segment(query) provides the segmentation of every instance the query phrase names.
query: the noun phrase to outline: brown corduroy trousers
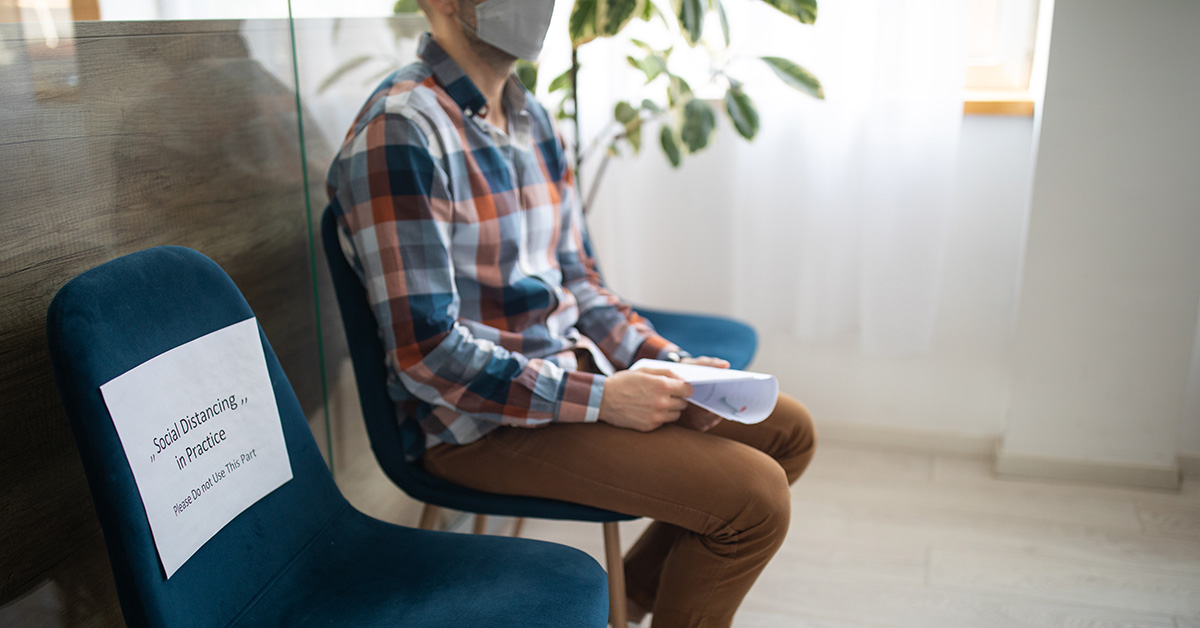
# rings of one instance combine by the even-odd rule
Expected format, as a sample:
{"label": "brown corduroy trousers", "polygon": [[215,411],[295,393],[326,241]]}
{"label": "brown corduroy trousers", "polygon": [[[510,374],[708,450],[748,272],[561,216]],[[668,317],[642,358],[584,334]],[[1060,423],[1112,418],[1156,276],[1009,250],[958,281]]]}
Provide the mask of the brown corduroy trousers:
{"label": "brown corduroy trousers", "polygon": [[770,418],[754,426],[725,421],[704,433],[670,424],[646,434],[605,424],[553,424],[540,428],[501,427],[472,444],[435,446],[424,454],[424,467],[435,476],[472,488],[495,493],[553,498],[646,517],[654,520],[625,558],[628,597],[652,612],[654,628],[722,628],[730,625],[737,608],[786,535],[791,515],[789,485],[799,477],[813,457],[817,437],[809,413],[801,403],[783,394]]}

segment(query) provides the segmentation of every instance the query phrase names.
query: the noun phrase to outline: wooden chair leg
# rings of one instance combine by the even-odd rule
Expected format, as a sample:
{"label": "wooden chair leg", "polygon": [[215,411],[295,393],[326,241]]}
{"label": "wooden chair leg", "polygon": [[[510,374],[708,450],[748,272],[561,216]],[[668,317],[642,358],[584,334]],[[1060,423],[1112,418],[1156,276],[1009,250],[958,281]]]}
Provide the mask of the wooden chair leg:
{"label": "wooden chair leg", "polygon": [[486,515],[476,514],[474,518],[473,533],[477,535],[481,535],[487,533],[487,527],[488,519]]}
{"label": "wooden chair leg", "polygon": [[603,530],[609,586],[610,608],[610,622],[613,628],[627,628],[627,619],[625,577],[619,535],[618,522],[608,522],[603,524]]}
{"label": "wooden chair leg", "polygon": [[426,503],[421,514],[419,524],[419,529],[434,530],[440,513],[440,508],[431,504]]}
{"label": "wooden chair leg", "polygon": [[514,520],[514,526],[512,536],[515,537],[520,537],[525,523],[525,517],[519,517]]}

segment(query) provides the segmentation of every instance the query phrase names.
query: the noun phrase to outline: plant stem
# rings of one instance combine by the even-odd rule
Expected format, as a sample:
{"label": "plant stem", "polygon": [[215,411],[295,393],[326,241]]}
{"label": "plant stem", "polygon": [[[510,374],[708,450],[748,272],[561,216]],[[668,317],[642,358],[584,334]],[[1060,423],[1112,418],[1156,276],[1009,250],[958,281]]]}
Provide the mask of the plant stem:
{"label": "plant stem", "polygon": [[[583,163],[590,163],[596,151],[605,145],[607,136],[615,129],[621,129],[622,125],[611,119],[603,129],[593,140],[591,144],[582,154],[578,159],[577,168]],[[612,140],[620,139],[623,134],[617,134]]]}
{"label": "plant stem", "polygon": [[[571,86],[570,97],[572,101],[572,117],[575,132],[574,151],[574,158],[576,170],[575,179],[578,195],[582,195],[583,190],[581,173],[579,169],[581,162],[581,150],[582,138],[580,120],[579,98],[578,93],[579,87],[578,74],[580,68],[578,58],[578,47],[572,44],[571,57],[571,66],[570,70]],[[583,209],[586,214],[587,208],[585,204]]]}
{"label": "plant stem", "polygon": [[606,151],[605,156],[598,169],[596,179],[589,191],[583,206],[585,213],[591,208],[596,195],[599,191],[600,183],[612,158],[612,153]]}

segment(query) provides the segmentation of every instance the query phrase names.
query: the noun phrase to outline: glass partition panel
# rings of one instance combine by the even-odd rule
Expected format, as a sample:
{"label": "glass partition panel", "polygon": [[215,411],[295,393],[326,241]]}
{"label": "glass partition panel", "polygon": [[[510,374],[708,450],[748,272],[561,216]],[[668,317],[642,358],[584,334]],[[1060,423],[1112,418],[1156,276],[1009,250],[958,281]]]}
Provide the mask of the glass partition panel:
{"label": "glass partition panel", "polygon": [[[303,162],[290,32],[286,0],[197,4],[168,1],[70,3],[66,0],[0,0],[0,205],[5,233],[0,245],[0,429],[3,434],[0,533],[0,626],[122,625],[109,564],[76,449],[58,398],[49,365],[44,331],[46,307],[57,290],[76,274],[126,253],[161,244],[186,245],[207,254],[229,272],[252,305],[298,395],[323,451],[327,451],[319,327],[315,311],[306,181],[319,192],[328,151],[315,150],[320,159]],[[151,21],[159,16],[255,18]],[[75,21],[79,15],[104,21]]]}
{"label": "glass partition panel", "polygon": [[[360,16],[372,10],[365,5],[352,5],[347,11],[359,17],[323,15],[326,5],[296,3],[294,20],[299,92],[302,104],[305,150],[312,169],[320,171],[310,185],[314,229],[319,229],[319,219],[328,201],[324,186],[326,172],[366,98],[386,75],[414,60],[418,37],[427,27],[424,17],[417,14],[391,16],[392,2],[376,3],[377,16]],[[367,513],[392,522],[416,525],[420,506],[408,498],[384,476],[371,451],[361,413],[354,376],[324,254],[341,255],[340,251],[325,252],[317,243],[317,282],[325,342],[324,351],[328,383],[333,466],[338,484],[352,504]]]}

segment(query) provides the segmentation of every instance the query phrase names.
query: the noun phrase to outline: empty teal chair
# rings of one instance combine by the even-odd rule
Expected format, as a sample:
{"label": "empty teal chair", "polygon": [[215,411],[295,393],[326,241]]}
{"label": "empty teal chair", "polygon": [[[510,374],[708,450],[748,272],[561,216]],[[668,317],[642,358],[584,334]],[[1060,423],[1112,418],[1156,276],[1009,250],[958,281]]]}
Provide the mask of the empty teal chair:
{"label": "empty teal chair", "polygon": [[318,451],[296,397],[260,327],[259,332],[294,477],[238,515],[203,546],[168,579],[164,576],[134,477],[98,387],[165,351],[254,316],[230,278],[208,257],[182,247],[159,247],[122,257],[80,275],[62,288],[49,307],[47,330],[54,371],[81,456],[105,538],[125,619],[129,626],[199,626],[512,627],[603,627],[608,613],[605,573],[593,559],[572,548],[531,540],[443,533],[406,528],[375,520],[354,509],[339,492]]}
{"label": "empty teal chair", "polygon": [[[658,333],[694,356],[706,356],[720,358],[729,362],[732,369],[745,369],[752,361],[757,349],[758,339],[756,330],[747,323],[731,318],[706,314],[660,310],[635,306],[635,311],[648,321]],[[596,260],[590,240],[585,233],[584,246],[589,256]]]}
{"label": "empty teal chair", "polygon": [[757,334],[753,327],[743,322],[730,318],[704,314],[677,312],[638,307],[634,309],[652,324],[657,332],[693,355],[716,357],[727,360],[733,369],[745,369],[752,360],[757,348]]}

